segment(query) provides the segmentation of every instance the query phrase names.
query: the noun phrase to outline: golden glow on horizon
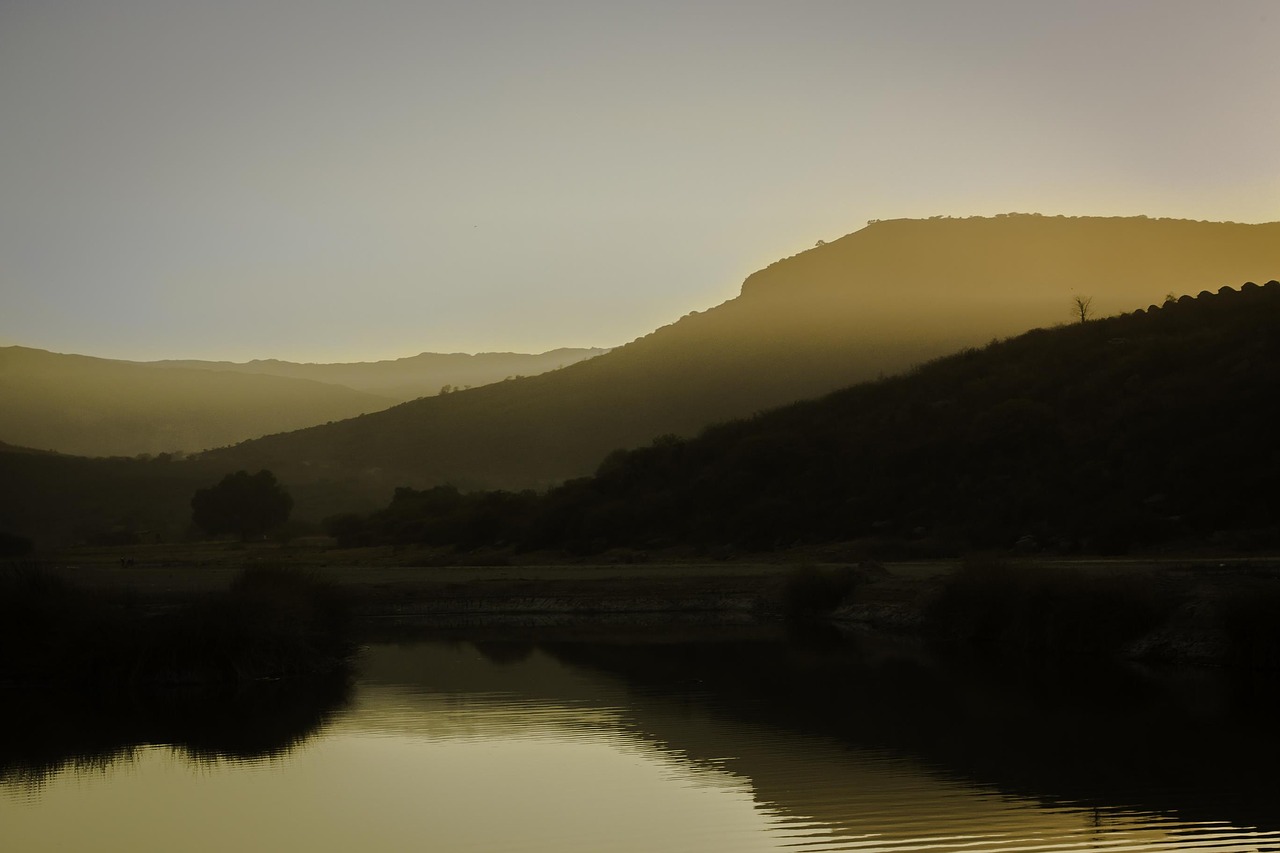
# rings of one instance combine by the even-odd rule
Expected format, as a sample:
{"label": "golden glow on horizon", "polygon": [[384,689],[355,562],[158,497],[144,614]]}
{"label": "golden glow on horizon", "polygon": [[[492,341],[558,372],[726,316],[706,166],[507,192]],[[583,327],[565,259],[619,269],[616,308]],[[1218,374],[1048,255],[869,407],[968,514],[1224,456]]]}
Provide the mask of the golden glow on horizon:
{"label": "golden glow on horizon", "polygon": [[857,229],[865,220],[1028,211],[1090,215],[1138,214],[1256,222],[1280,219],[1280,112],[1272,109],[1280,75],[1269,48],[1280,38],[1280,16],[1271,2],[1013,4],[1001,3],[819,4],[802,14],[771,4],[713,2],[686,6],[509,5],[499,17],[465,6],[230,1],[156,11],[146,0],[109,4],[5,6],[0,13],[0,103],[8,135],[0,159],[0,289],[5,297],[0,342],[119,358],[367,360],[422,352],[541,351],[562,346],[614,346],[734,296],[743,277],[768,262]]}

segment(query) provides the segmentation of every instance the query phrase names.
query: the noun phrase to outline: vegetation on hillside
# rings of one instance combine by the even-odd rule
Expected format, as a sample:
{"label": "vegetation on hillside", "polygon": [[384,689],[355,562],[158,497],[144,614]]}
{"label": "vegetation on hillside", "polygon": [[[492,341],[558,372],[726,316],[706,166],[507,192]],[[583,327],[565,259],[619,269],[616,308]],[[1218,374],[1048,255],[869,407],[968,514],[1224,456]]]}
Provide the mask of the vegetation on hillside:
{"label": "vegetation on hillside", "polygon": [[1280,546],[1280,455],[1273,438],[1280,406],[1280,282],[1158,304],[1132,314],[1033,332],[931,362],[904,376],[867,383],[822,398],[710,428],[694,440],[661,437],[645,448],[608,455],[594,476],[572,481],[545,494],[400,488],[387,508],[368,517],[330,522],[331,531],[345,539],[597,552],[616,547],[767,550],[810,543],[860,540],[870,549],[892,546],[896,553],[949,554],[983,547],[1112,554],[1176,543],[1242,551]]}

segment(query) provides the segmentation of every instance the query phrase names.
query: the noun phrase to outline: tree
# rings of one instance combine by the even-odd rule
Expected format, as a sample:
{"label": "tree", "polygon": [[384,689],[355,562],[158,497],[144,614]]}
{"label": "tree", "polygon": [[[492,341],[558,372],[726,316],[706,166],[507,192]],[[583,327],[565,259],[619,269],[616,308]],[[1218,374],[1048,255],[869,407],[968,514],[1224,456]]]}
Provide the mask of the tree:
{"label": "tree", "polygon": [[243,469],[225,477],[216,485],[196,491],[191,501],[193,522],[211,535],[226,533],[236,533],[244,540],[260,536],[288,520],[294,501],[270,471],[263,470],[251,475]]}
{"label": "tree", "polygon": [[1080,322],[1085,323],[1091,317],[1093,312],[1091,307],[1092,297],[1082,296],[1075,296],[1072,301],[1073,311],[1073,315],[1078,316]]}

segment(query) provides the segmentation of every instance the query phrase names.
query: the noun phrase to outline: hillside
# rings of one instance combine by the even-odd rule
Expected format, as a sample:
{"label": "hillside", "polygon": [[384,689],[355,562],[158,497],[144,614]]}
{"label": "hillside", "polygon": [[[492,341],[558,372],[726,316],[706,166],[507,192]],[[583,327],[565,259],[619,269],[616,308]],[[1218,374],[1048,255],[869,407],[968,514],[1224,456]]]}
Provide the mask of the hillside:
{"label": "hillside", "polygon": [[1012,215],[993,218],[884,221],[777,263],[747,278],[739,297],[674,323],[604,355],[547,374],[416,401],[356,419],[253,441],[207,455],[227,469],[269,467],[290,483],[328,478],[348,481],[349,494],[384,499],[394,486],[450,482],[461,487],[541,487],[590,472],[614,448],[642,445],[658,434],[692,435],[707,425],[820,394],[997,337],[1069,321],[1071,296],[1087,294],[1100,314],[1129,310],[1181,294],[1248,280],[1268,280],[1280,272],[1280,223],[1256,225],[1133,218],[1072,218]]}
{"label": "hillside", "polygon": [[477,353],[422,353],[410,357],[372,362],[338,363],[300,363],[270,359],[239,363],[222,361],[170,360],[150,362],[151,366],[167,368],[189,368],[251,374],[261,374],[309,380],[339,385],[401,402],[439,393],[444,386],[459,388],[489,384],[518,376],[536,375],[603,354],[607,350],[596,348],[561,348],[538,354],[499,352]]}
{"label": "hillside", "polygon": [[0,348],[0,438],[12,444],[89,456],[105,456],[199,450],[263,435],[346,418],[388,407],[394,400],[311,380],[194,369],[161,370],[139,363],[61,354],[14,346]]}
{"label": "hillside", "polygon": [[1224,552],[1280,548],[1280,455],[1274,437],[1280,409],[1280,281],[1181,299],[1121,316],[1026,334],[937,360],[901,377],[875,381],[747,419],[715,426],[693,440],[659,439],[647,448],[610,454],[595,476],[568,483],[544,496],[400,490],[388,509],[375,515],[361,531],[367,540],[479,546],[500,543],[592,553],[615,547],[767,550],[804,544],[861,541],[866,548],[931,556],[993,547],[1112,554],[1169,544]]}
{"label": "hillside", "polygon": [[515,376],[540,373],[599,354],[604,350],[562,349],[536,355],[507,353],[459,354],[424,354],[399,360],[344,364],[305,364],[263,359],[246,363],[199,361],[135,362],[62,354],[16,346],[0,348],[0,395],[6,403],[0,411],[0,440],[77,455],[100,456],[193,452],[378,411],[405,400],[439,393],[443,386],[479,385]]}

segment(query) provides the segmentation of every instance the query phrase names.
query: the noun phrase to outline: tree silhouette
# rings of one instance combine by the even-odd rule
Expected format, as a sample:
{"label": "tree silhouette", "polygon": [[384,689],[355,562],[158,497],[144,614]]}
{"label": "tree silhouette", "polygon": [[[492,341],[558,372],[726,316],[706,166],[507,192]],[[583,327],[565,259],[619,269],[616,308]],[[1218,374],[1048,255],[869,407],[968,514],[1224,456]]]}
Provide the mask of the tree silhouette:
{"label": "tree silhouette", "polygon": [[243,470],[225,476],[217,485],[195,491],[191,501],[193,522],[209,534],[236,533],[244,540],[258,536],[288,520],[294,501],[269,470],[262,470],[252,475]]}
{"label": "tree silhouette", "polygon": [[1092,301],[1092,297],[1082,296],[1074,296],[1072,302],[1073,310],[1073,314],[1078,316],[1080,322],[1085,323],[1092,315],[1092,310],[1091,305]]}

